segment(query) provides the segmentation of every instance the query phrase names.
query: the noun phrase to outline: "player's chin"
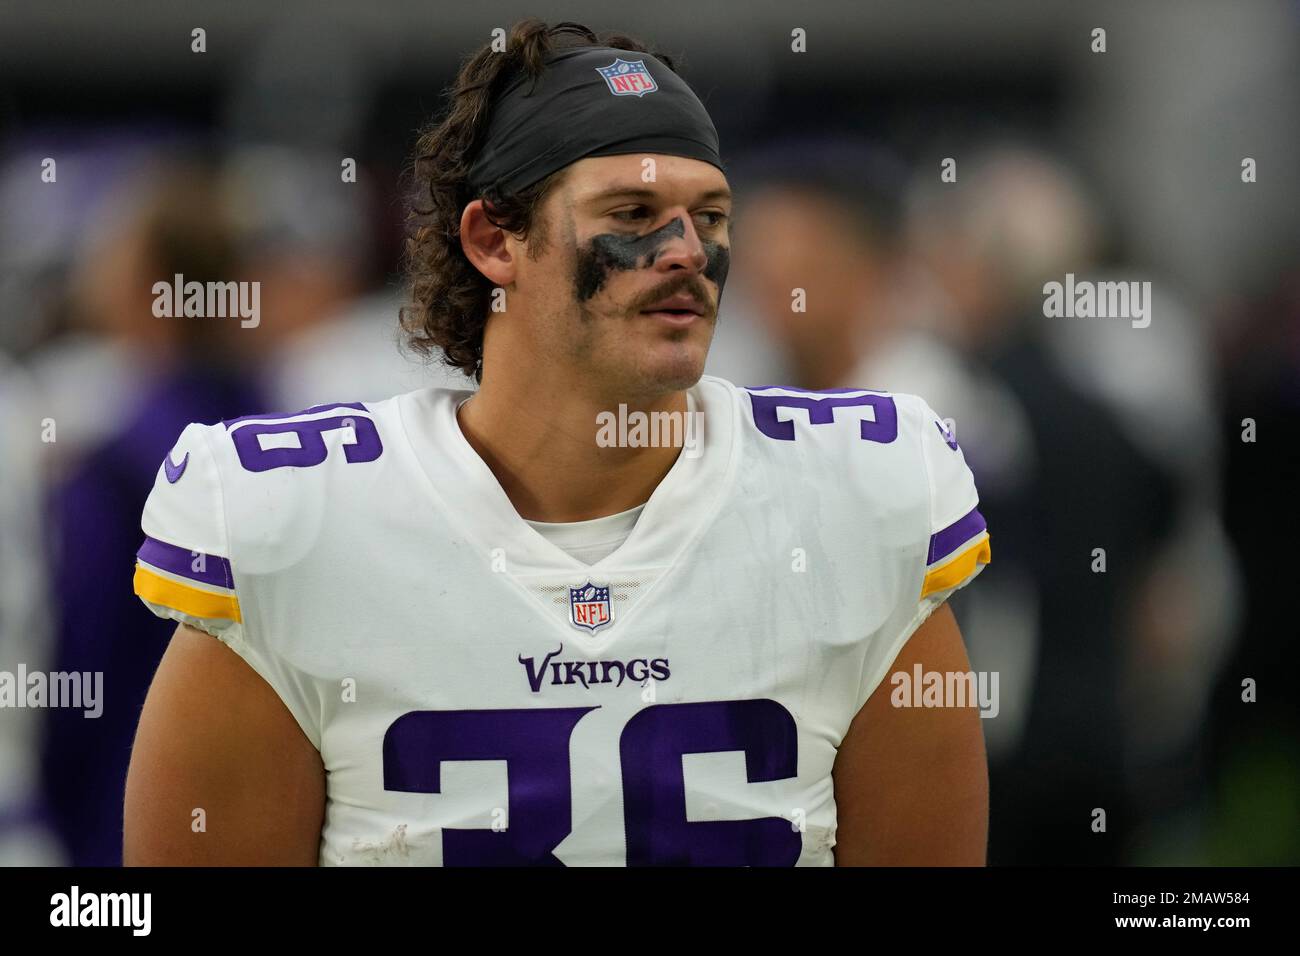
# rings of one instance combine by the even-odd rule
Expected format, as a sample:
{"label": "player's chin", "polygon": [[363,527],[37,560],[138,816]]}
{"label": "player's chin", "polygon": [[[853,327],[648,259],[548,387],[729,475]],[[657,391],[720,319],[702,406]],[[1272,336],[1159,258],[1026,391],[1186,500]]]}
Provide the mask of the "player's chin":
{"label": "player's chin", "polygon": [[632,360],[628,367],[637,369],[636,377],[646,386],[659,390],[679,390],[695,384],[701,375],[714,332],[715,317],[711,315],[693,317],[690,321],[661,321],[654,315],[641,314],[608,343],[611,352],[617,350]]}
{"label": "player's chin", "polygon": [[643,353],[641,364],[644,378],[653,381],[658,389],[675,391],[689,388],[698,382],[704,371],[711,335],[705,336],[693,334],[650,343]]}

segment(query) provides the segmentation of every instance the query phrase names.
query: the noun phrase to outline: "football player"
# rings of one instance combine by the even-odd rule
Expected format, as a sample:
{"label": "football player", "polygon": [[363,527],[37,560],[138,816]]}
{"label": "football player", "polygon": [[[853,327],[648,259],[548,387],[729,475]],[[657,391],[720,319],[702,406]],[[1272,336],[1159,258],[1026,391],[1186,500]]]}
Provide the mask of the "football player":
{"label": "football player", "polygon": [[970,671],[946,597],[981,571],[990,551],[973,481],[957,443],[922,399],[859,388],[819,394],[779,387],[741,388],[702,373],[728,268],[732,201],[712,121],[668,59],[623,36],[597,37],[581,25],[522,22],[502,53],[484,48],[461,68],[447,116],[419,140],[410,255],[413,303],[402,316],[410,340],[476,377],[477,390],[423,389],[375,403],[333,402],[290,414],[257,414],[186,428],[161,466],[145,511],[134,586],[151,611],[179,622],[142,712],[126,793],[125,858],[127,864],[676,865],[982,864],[987,840],[987,772],[978,712],[970,707],[894,707],[888,673]]}

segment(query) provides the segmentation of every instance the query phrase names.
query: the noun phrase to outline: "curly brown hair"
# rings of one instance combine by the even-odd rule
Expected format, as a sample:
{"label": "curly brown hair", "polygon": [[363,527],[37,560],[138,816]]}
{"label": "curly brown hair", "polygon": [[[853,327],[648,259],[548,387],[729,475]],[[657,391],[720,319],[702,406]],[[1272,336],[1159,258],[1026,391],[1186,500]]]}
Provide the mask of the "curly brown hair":
{"label": "curly brown hair", "polygon": [[[512,79],[525,74],[536,81],[543,73],[545,57],[554,50],[586,46],[605,46],[653,55],[675,72],[672,56],[649,49],[633,37],[616,33],[597,34],[582,24],[567,21],[552,25],[530,17],[511,26],[503,52],[494,52],[491,42],[467,58],[446,95],[451,101],[443,117],[421,130],[409,171],[412,184],[404,262],[410,282],[412,302],[400,310],[401,327],[409,347],[426,357],[441,351],[446,364],[482,380],[483,340],[494,285],[469,262],[460,245],[459,230],[463,208],[478,197],[468,184],[468,172],[481,147],[495,98]],[[546,223],[539,218],[539,210],[550,191],[561,182],[568,169],[562,169],[519,191],[505,194],[494,184],[481,191],[491,223],[526,241],[528,254],[535,257],[545,250]]]}

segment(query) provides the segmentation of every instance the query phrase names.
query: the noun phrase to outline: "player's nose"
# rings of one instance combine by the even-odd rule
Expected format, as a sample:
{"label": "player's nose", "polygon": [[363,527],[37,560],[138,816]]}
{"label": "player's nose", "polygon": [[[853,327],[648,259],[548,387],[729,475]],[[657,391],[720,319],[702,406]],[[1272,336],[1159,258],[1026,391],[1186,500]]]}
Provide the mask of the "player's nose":
{"label": "player's nose", "polygon": [[667,272],[676,269],[686,269],[696,272],[702,272],[707,264],[707,253],[690,215],[684,210],[678,210],[675,215],[675,219],[682,224],[682,236],[671,235],[658,250],[655,258],[654,267],[658,270]]}

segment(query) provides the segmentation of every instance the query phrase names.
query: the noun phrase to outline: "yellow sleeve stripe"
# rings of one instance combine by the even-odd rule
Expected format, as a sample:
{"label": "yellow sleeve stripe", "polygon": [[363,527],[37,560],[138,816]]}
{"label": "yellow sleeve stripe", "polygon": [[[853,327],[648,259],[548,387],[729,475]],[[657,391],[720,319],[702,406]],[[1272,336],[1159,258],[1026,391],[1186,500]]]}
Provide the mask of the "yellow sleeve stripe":
{"label": "yellow sleeve stripe", "polygon": [[224,619],[242,622],[238,598],[233,594],[217,593],[172,580],[161,576],[137,562],[134,578],[134,590],[137,595],[152,603],[159,604],[198,618]]}
{"label": "yellow sleeve stripe", "polygon": [[990,538],[986,535],[970,545],[951,560],[927,573],[923,581],[921,597],[951,588],[962,582],[975,570],[977,565],[989,563],[991,559]]}

